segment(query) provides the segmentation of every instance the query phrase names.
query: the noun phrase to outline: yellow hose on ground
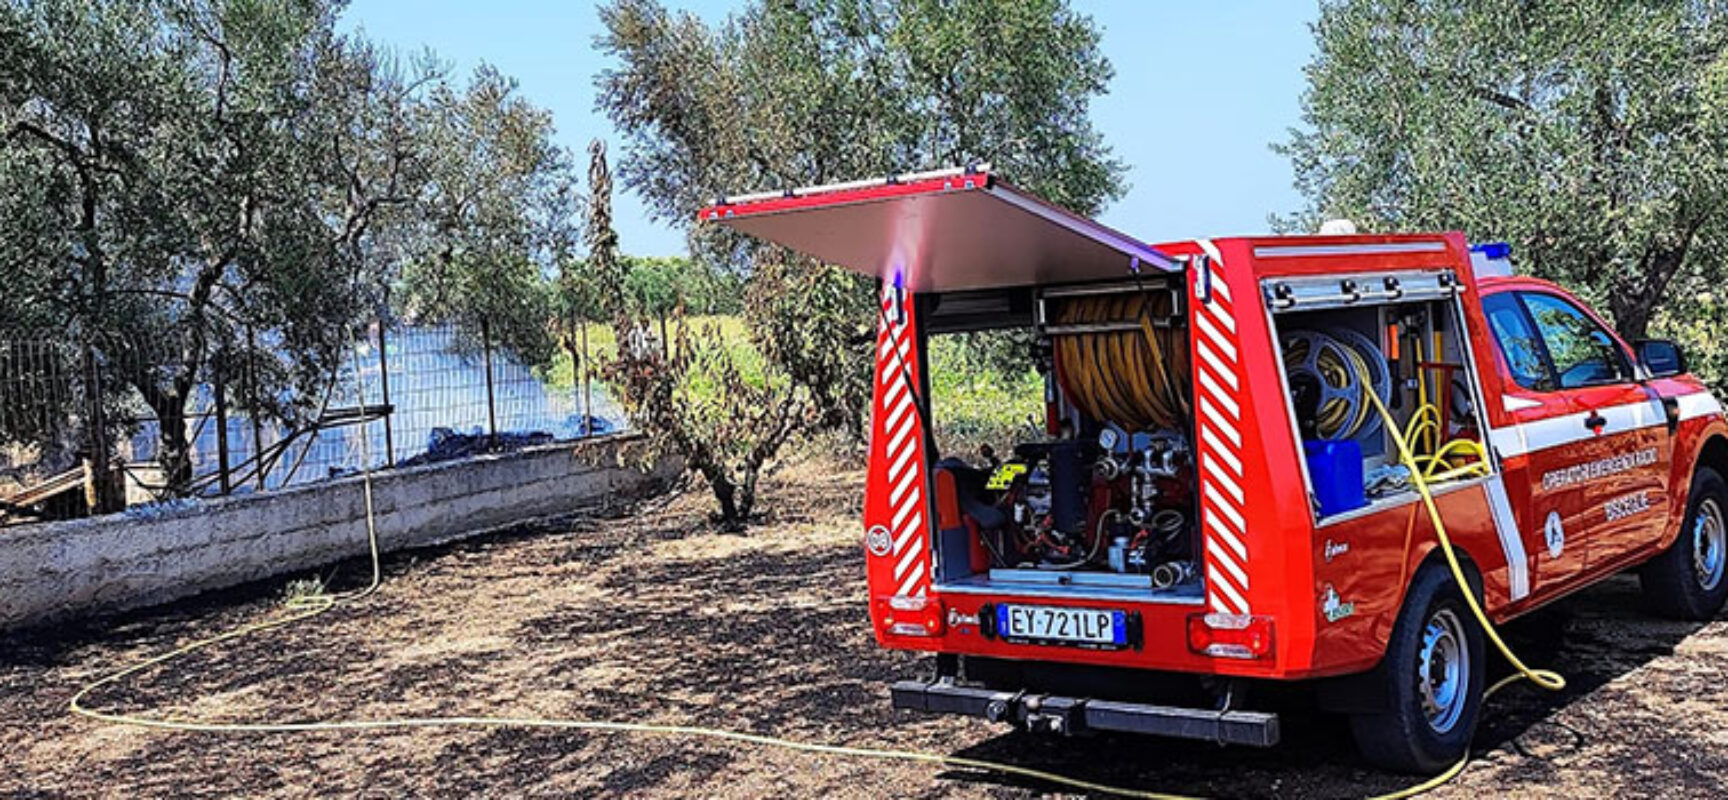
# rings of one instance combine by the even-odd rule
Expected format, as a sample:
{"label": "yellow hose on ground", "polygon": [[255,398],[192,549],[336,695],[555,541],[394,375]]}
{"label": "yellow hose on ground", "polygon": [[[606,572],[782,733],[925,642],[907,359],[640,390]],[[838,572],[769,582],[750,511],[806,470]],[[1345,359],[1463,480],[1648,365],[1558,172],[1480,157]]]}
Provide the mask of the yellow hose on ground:
{"label": "yellow hose on ground", "polygon": [[[337,606],[340,600],[332,598],[327,602],[303,604],[293,613],[276,619],[254,623],[186,645],[104,677],[80,689],[69,702],[72,713],[106,723],[180,732],[242,733],[346,732],[427,728],[521,728],[595,731],[723,740],[822,755],[924,763],[945,767],[971,769],[1042,781],[1076,790],[1102,793],[1146,800],[1197,800],[1191,797],[1125,788],[1064,776],[1031,768],[973,758],[905,750],[853,747],[796,741],[773,736],[699,726],[654,724],[616,721],[494,716],[414,717],[316,722],[228,723],[178,719],[161,719],[98,711],[85,707],[81,701],[92,691],[211,646],[315,617]],[[348,601],[364,594],[364,590],[339,598]]]}
{"label": "yellow hose on ground", "polygon": [[[183,732],[232,733],[347,732],[392,729],[445,728],[534,728],[626,733],[720,740],[822,755],[920,763],[989,772],[1045,782],[1065,788],[1146,800],[1195,800],[1187,796],[1110,785],[1011,764],[936,753],[882,748],[869,748],[802,742],[773,736],[699,726],[654,724],[620,721],[494,716],[413,717],[339,721],[235,723],[149,717],[90,709],[83,702],[92,692],[212,646],[317,617],[344,603],[367,597],[381,586],[381,558],[373,511],[369,460],[363,455],[363,485],[372,576],[366,588],[350,593],[291,598],[286,604],[287,615],[246,625],[190,643],[106,675],[80,688],[69,701],[70,713],[105,723]],[[1386,407],[1373,392],[1366,392],[1385,421],[1427,509],[1446,558],[1468,604],[1487,634],[1518,672],[1489,687],[1484,697],[1517,680],[1527,679],[1546,689],[1561,689],[1566,683],[1557,673],[1527,668],[1501,639],[1474,596],[1457,559],[1421,469]],[[1455,778],[1468,763],[1468,754],[1438,776],[1411,787],[1369,800],[1396,800],[1425,793]],[[1466,469],[1486,470],[1485,459]],[[364,432],[361,437],[363,454],[366,447]]]}

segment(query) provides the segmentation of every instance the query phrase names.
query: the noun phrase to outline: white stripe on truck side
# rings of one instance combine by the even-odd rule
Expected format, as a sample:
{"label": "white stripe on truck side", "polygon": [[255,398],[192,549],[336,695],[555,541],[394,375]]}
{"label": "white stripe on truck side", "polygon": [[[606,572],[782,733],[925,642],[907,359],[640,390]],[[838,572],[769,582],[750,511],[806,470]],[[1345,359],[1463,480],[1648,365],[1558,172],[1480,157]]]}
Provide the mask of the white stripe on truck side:
{"label": "white stripe on truck side", "polygon": [[[1666,413],[1659,400],[1651,399],[1599,409],[1594,411],[1606,421],[1600,434],[1584,425],[1593,412],[1582,412],[1495,429],[1489,434],[1492,445],[1502,458],[1519,456],[1588,440],[1600,435],[1613,435],[1666,424]],[[1502,549],[1507,561],[1510,599],[1515,602],[1527,596],[1530,590],[1529,566],[1523,538],[1507,495],[1502,473],[1495,473],[1486,480],[1485,487]],[[1681,420],[1722,414],[1722,405],[1709,391],[1703,391],[1677,397]],[[1513,398],[1506,397],[1509,410]]]}
{"label": "white stripe on truck side", "polygon": [[[1666,413],[1659,400],[1649,399],[1590,411],[1580,412],[1494,429],[1489,440],[1501,457],[1514,457],[1588,440],[1598,437],[1625,433],[1666,423]],[[1722,405],[1707,391],[1678,396],[1682,420],[1721,413]],[[1600,435],[1586,426],[1585,422],[1593,413],[1607,420]]]}

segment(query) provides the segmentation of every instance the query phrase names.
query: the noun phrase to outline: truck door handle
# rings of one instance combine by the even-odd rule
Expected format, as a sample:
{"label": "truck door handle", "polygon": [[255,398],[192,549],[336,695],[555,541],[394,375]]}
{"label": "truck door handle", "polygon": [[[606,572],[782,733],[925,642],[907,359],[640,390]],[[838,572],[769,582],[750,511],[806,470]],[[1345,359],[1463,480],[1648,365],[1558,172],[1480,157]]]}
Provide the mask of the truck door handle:
{"label": "truck door handle", "polygon": [[1599,414],[1598,412],[1592,411],[1589,416],[1584,419],[1584,426],[1594,432],[1600,433],[1602,428],[1604,428],[1607,422],[1606,418]]}

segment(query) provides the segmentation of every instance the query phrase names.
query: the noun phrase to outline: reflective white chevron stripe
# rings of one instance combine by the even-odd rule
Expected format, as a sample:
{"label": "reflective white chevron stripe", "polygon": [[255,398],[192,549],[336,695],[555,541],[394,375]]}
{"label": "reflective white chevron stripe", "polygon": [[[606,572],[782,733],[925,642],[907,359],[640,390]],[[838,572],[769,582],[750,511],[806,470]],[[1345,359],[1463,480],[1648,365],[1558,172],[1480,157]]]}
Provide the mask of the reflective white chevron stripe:
{"label": "reflective white chevron stripe", "polygon": [[896,305],[904,295],[885,285],[882,300],[882,316],[877,353],[878,396],[877,418],[884,420],[879,433],[884,449],[872,463],[881,465],[892,524],[892,575],[897,595],[920,596],[927,594],[929,569],[925,518],[923,514],[925,470],[918,456],[923,433],[911,380],[912,333],[904,321],[909,317]]}
{"label": "reflective white chevron stripe", "polygon": [[1198,463],[1208,607],[1213,611],[1245,615],[1251,613],[1245,504],[1242,455],[1240,341],[1229,287],[1223,278],[1223,261],[1213,242],[1203,240],[1197,243],[1213,263],[1209,276],[1197,274],[1192,278],[1192,334],[1196,355],[1196,457]]}

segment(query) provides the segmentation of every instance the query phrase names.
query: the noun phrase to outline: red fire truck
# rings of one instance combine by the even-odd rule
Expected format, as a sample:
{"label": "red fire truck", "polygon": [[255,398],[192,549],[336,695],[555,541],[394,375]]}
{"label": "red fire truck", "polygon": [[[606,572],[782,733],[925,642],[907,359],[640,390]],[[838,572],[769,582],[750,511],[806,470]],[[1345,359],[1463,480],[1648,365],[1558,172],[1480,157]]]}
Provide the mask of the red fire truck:
{"label": "red fire truck", "polygon": [[[892,686],[897,708],[968,715],[1066,735],[1119,730],[1269,747],[1279,740],[1278,714],[1254,703],[1270,685],[1303,682],[1327,710],[1347,714],[1365,758],[1388,769],[1438,771],[1467,751],[1484,691],[1485,637],[1442,558],[1415,484],[1423,479],[1477,599],[1495,623],[1516,617],[1633,566],[1654,609],[1676,618],[1710,619],[1725,602],[1728,420],[1670,341],[1623,342],[1593,311],[1553,283],[1512,275],[1504,245],[1471,246],[1460,233],[1246,237],[1147,244],[1013,188],[986,166],[723,199],[699,217],[880,279],[875,395],[862,534],[874,631],[882,646],[935,653],[936,677]],[[988,336],[1024,350],[1029,423],[1015,441],[959,445],[931,388],[939,339]],[[1393,434],[1407,438],[1420,460],[1401,461]]]}

